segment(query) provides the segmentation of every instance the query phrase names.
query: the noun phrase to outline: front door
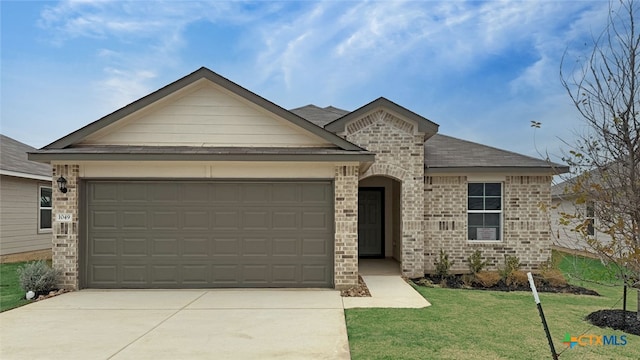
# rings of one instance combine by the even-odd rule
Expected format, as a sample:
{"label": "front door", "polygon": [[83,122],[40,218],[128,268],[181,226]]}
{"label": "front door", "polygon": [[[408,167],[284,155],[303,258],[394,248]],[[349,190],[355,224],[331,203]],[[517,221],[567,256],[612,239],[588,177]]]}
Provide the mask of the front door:
{"label": "front door", "polygon": [[360,188],[358,196],[358,257],[379,258],[384,257],[384,188]]}

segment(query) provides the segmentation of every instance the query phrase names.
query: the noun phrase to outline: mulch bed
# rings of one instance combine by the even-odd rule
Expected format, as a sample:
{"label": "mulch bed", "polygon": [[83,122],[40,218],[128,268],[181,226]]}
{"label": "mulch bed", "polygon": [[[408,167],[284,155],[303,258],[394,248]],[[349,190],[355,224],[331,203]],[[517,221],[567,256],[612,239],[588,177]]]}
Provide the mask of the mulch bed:
{"label": "mulch bed", "polygon": [[361,276],[358,276],[358,286],[352,287],[341,291],[341,296],[344,297],[370,297],[371,295],[367,286]]}
{"label": "mulch bed", "polygon": [[65,293],[70,292],[70,290],[60,289],[55,289],[57,290],[53,290],[44,292],[36,292],[34,298],[30,301],[38,301],[43,300],[60,295]]}
{"label": "mulch bed", "polygon": [[[412,279],[412,281],[418,285],[427,286],[435,286],[441,284],[448,288],[461,289],[485,290],[496,291],[531,291],[529,284],[515,284],[507,285],[504,280],[500,280],[496,285],[490,287],[486,287],[479,283],[474,281],[465,283],[463,280],[463,275],[451,275],[444,279],[434,275],[427,275],[423,278]],[[538,292],[558,293],[565,293],[581,295],[601,296],[595,291],[577,286],[567,284],[556,286],[552,286],[542,278],[534,274],[534,280],[536,283],[536,288]]]}
{"label": "mulch bed", "polygon": [[588,315],[585,319],[594,325],[604,328],[609,328],[640,336],[640,321],[637,317],[637,313],[629,311],[617,310],[599,310]]}

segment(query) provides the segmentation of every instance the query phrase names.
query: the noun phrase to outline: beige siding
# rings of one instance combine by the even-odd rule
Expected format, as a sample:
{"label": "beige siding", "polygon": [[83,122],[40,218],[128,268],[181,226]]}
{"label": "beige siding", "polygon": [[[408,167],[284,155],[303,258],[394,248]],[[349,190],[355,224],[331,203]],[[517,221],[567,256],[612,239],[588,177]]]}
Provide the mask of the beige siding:
{"label": "beige siding", "polygon": [[211,179],[222,178],[252,178],[256,179],[263,178],[284,178],[329,179],[334,177],[334,163],[309,163],[291,162],[287,163],[267,162],[99,162],[91,163],[80,163],[80,178],[207,178]]}
{"label": "beige siding", "polygon": [[0,180],[0,255],[12,254],[51,248],[52,240],[51,231],[38,233],[38,215],[39,185],[51,186],[50,182],[39,181],[8,176],[2,176]]}
{"label": "beige siding", "polygon": [[[574,214],[583,214],[586,210],[586,204],[576,204],[569,199],[554,199],[551,211],[551,224],[553,244],[563,248],[584,251],[593,252],[590,246],[582,235],[576,232],[570,230],[577,226],[577,224],[561,225],[560,221],[561,217],[561,213]],[[611,241],[610,236],[602,232],[595,231],[593,239],[605,244]],[[596,225],[599,219],[595,219]]]}
{"label": "beige siding", "polygon": [[145,109],[87,138],[82,144],[103,145],[177,146],[224,146],[257,147],[289,147],[300,146],[307,147],[330,146],[328,142],[307,131],[295,126],[288,121],[280,118],[222,89],[209,84],[203,84],[180,98],[168,99],[159,104],[153,105],[155,109]]}

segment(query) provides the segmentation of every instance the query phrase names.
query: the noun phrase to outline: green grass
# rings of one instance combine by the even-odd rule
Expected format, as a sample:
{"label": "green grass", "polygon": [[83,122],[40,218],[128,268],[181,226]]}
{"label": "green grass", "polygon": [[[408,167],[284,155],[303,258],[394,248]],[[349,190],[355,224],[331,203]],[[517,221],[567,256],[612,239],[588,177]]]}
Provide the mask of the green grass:
{"label": "green grass", "polygon": [[0,264],[0,312],[4,311],[27,304],[29,301],[24,298],[25,293],[20,287],[17,272],[18,267],[22,266],[26,262],[21,262],[17,263],[12,263]]}
{"label": "green grass", "polygon": [[[433,304],[426,309],[351,309],[345,311],[352,359],[538,359],[551,358],[550,351],[535,303],[530,292],[501,292],[417,287],[418,291]],[[563,352],[567,347],[562,343],[565,332],[575,336],[585,333],[599,335],[627,335],[627,346],[579,346],[565,351],[559,359],[640,359],[640,337],[609,329],[594,327],[582,319],[593,311],[621,306],[622,288],[582,281],[583,286],[599,291],[602,297],[561,294],[540,293],[541,300],[557,352]],[[579,269],[591,275],[591,280],[606,281],[604,266],[597,261],[561,255],[560,269],[567,271]],[[635,311],[637,307],[636,289],[628,291],[628,310]],[[579,286],[577,276],[573,276],[571,282]]]}
{"label": "green grass", "polygon": [[553,262],[556,263],[558,267],[572,283],[583,286],[593,282],[608,284],[620,284],[622,283],[619,277],[619,271],[613,266],[604,266],[600,260],[578,256],[575,256],[553,250]]}

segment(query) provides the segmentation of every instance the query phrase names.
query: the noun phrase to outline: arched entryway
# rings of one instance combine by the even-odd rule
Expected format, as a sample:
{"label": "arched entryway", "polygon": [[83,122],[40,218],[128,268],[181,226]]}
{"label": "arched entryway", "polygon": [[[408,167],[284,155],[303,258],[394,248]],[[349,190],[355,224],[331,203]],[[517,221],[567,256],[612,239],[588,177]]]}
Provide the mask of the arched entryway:
{"label": "arched entryway", "polygon": [[395,259],[399,264],[402,260],[402,233],[401,204],[401,182],[391,177],[378,175],[364,178],[359,181],[358,208],[358,254],[360,259]]}

